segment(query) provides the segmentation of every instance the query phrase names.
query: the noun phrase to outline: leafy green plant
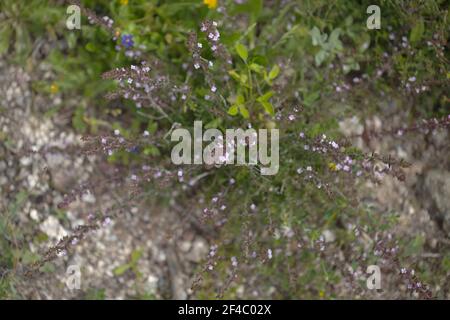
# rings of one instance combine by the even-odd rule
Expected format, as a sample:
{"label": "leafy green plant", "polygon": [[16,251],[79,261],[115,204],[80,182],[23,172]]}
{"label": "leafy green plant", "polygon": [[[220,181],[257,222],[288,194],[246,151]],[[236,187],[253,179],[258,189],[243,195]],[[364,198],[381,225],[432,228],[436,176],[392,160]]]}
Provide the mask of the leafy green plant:
{"label": "leafy green plant", "polygon": [[130,257],[130,261],[127,263],[122,265],[115,268],[113,272],[116,276],[119,276],[123,275],[126,271],[131,270],[137,278],[140,278],[141,274],[138,269],[138,263],[141,258],[142,254],[141,250],[137,249],[132,252]]}
{"label": "leafy green plant", "polygon": [[343,47],[342,43],[339,38],[341,31],[338,27],[332,31],[328,37],[328,33],[323,33],[315,26],[310,32],[311,37],[313,46],[319,46],[319,51],[315,55],[315,60],[316,66],[320,66],[326,59],[330,59],[334,57],[334,55],[342,51]]}
{"label": "leafy green plant", "polygon": [[273,96],[274,92],[270,89],[273,84],[273,80],[276,79],[280,71],[279,67],[275,64],[268,73],[265,66],[258,64],[258,57],[251,57],[249,60],[249,53],[247,47],[240,43],[237,43],[235,47],[237,53],[244,63],[243,67],[236,70],[229,71],[229,73],[240,85],[240,91],[235,95],[232,104],[228,110],[228,114],[233,116],[240,114],[243,118],[247,119],[251,116],[249,110],[257,109],[255,105],[260,105],[267,114],[274,117],[274,108],[269,100]]}
{"label": "leafy green plant", "polygon": [[[129,189],[149,201],[169,208],[193,219],[181,227],[208,233],[212,249],[198,269],[202,285],[194,294],[202,298],[224,297],[239,298],[239,286],[250,288],[243,295],[250,298],[253,291],[271,298],[327,298],[353,297],[353,290],[339,292],[339,283],[358,283],[349,278],[348,269],[357,272],[367,263],[375,263],[381,259],[374,252],[391,250],[399,244],[387,237],[397,224],[397,214],[377,214],[356,196],[364,181],[378,182],[375,178],[382,174],[399,178],[407,164],[401,160],[361,150],[348,144],[338,126],[348,118],[362,119],[358,124],[381,112],[401,112],[411,116],[398,128],[381,128],[374,136],[399,136],[399,130],[414,132],[414,120],[427,116],[439,118],[445,126],[448,109],[448,59],[445,53],[448,35],[448,18],[442,1],[384,2],[383,29],[369,32],[365,26],[365,4],[345,1],[290,1],[286,2],[251,0],[241,3],[221,1],[226,11],[210,9],[199,1],[129,1],[82,1],[85,7],[115,20],[111,30],[100,24],[89,24],[85,15],[81,32],[70,32],[61,27],[64,7],[49,10],[50,4],[32,1],[26,6],[11,0],[2,1],[0,29],[0,53],[27,58],[37,40],[43,37],[53,44],[59,43],[64,50],[56,46],[43,59],[51,65],[55,78],[33,82],[36,92],[61,96],[66,102],[75,97],[76,104],[68,106],[72,129],[90,136],[84,152],[95,151],[123,170],[125,186],[115,186],[123,197]],[[206,128],[249,127],[280,130],[281,164],[279,174],[273,177],[260,177],[257,167],[175,167],[170,165],[170,133],[179,126],[192,130],[193,120],[203,120]],[[27,265],[37,259],[24,247],[19,253],[8,237],[19,234],[9,218],[0,222],[3,269],[12,269],[18,260]],[[407,261],[410,255],[419,256],[425,244],[424,237],[411,235],[396,253],[397,261]],[[142,250],[134,250],[127,262],[113,270],[118,278],[130,271],[139,279],[138,263],[142,257]],[[14,292],[14,276],[9,275],[1,279],[0,289],[4,296]],[[104,289],[89,291],[87,297],[105,298]],[[444,274],[448,262],[446,257],[437,268]],[[60,110],[56,107],[47,111],[49,118],[57,115]],[[434,130],[431,119],[422,129]],[[381,248],[374,239],[386,241]],[[95,221],[100,229],[104,217]],[[399,291],[389,291],[397,299]],[[366,129],[364,139],[372,138]],[[46,265],[49,272],[55,272],[51,265]],[[398,276],[398,269],[388,271]]]}

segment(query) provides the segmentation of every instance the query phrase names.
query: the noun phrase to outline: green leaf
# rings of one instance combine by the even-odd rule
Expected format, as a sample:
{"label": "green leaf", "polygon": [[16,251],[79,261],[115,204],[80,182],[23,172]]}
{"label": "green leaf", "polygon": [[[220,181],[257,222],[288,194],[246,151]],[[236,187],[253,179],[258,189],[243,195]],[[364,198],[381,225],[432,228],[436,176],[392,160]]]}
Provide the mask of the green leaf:
{"label": "green leaf", "polygon": [[274,91],[270,90],[272,91],[269,91],[264,94],[256,99],[258,102],[262,102],[267,101],[273,96],[274,92]]}
{"label": "green leaf", "polygon": [[96,45],[95,47],[94,43],[90,42],[86,44],[85,49],[90,52],[96,52],[97,50]]}
{"label": "green leaf", "polygon": [[149,122],[147,126],[147,131],[152,134],[155,133],[158,127],[158,124],[159,123],[151,121],[153,122]]}
{"label": "green leaf", "polygon": [[236,80],[241,84],[246,87],[249,87],[248,82],[247,84],[248,78],[249,77],[245,74],[244,73],[240,75],[234,70],[232,70],[228,72],[231,76],[232,78]]}
{"label": "green leaf", "polygon": [[114,275],[119,276],[120,276],[126,272],[131,267],[130,264],[126,264],[119,266],[114,269],[113,271]]}
{"label": "green leaf", "polygon": [[321,42],[321,36],[320,31],[315,25],[314,28],[310,31],[311,39],[312,37],[312,42],[313,46],[316,46],[323,42]]}
{"label": "green leaf", "polygon": [[105,300],[106,295],[105,294],[105,289],[98,289],[92,288],[94,289],[89,289],[85,297],[86,300]]}
{"label": "green leaf", "polygon": [[311,37],[313,46],[324,46],[328,36],[326,33],[322,34],[321,33],[319,29],[315,26],[310,32]]}
{"label": "green leaf", "polygon": [[27,250],[26,250],[22,252],[21,251],[21,255],[22,263],[25,265],[31,264],[39,260],[40,258],[41,257],[37,254]]}
{"label": "green leaf", "polygon": [[409,37],[411,43],[414,44],[420,41],[422,37],[425,30],[424,22],[422,18],[420,18],[416,23],[412,29]]}
{"label": "green leaf", "polygon": [[241,105],[239,104],[243,104],[245,103],[245,99],[243,95],[242,94],[238,94],[240,95],[237,95],[236,100],[236,104]]}
{"label": "green leaf", "polygon": [[268,77],[270,81],[271,80],[275,79],[278,75],[280,71],[280,67],[279,69],[278,65],[274,65],[269,73]]}
{"label": "green leaf", "polygon": [[251,18],[251,21],[256,21],[260,14],[261,14],[263,7],[263,0],[248,0],[243,3],[230,8],[232,9],[230,11],[231,15],[240,14],[250,14]]}
{"label": "green leaf", "polygon": [[10,37],[12,33],[12,30],[9,25],[6,24],[2,26],[2,27],[0,30],[0,54],[1,54],[7,51],[9,47],[10,41]]}
{"label": "green leaf", "polygon": [[339,36],[341,31],[338,27],[331,32],[328,42],[329,42],[331,46],[330,46],[332,50],[336,49],[337,50],[342,50],[342,44],[340,40],[339,41]]}
{"label": "green leaf", "polygon": [[39,270],[42,272],[47,273],[54,273],[56,269],[55,265],[54,264],[50,262],[46,262]]}
{"label": "green leaf", "polygon": [[75,32],[70,32],[67,36],[67,42],[69,49],[74,49],[76,47],[77,43],[77,37]]}
{"label": "green leaf", "polygon": [[263,106],[266,112],[272,116],[274,115],[274,110],[273,106],[270,102],[266,101],[260,101],[260,102]]}
{"label": "green leaf", "polygon": [[137,250],[139,249],[135,250],[134,250],[131,255],[131,264],[136,264],[141,257],[143,253],[142,250]]}
{"label": "green leaf", "polygon": [[235,46],[236,51],[241,58],[245,63],[247,60],[248,56],[248,52],[247,48],[243,45],[239,43],[238,42]]}
{"label": "green leaf", "polygon": [[249,87],[247,82],[248,80],[248,76],[245,74],[241,74],[240,77],[241,81],[240,82],[241,84],[247,87]]}
{"label": "green leaf", "polygon": [[222,122],[222,119],[221,118],[217,118],[209,122],[204,126],[206,130],[207,129],[214,128],[218,128]]}
{"label": "green leaf", "polygon": [[250,118],[249,117],[249,113],[247,109],[244,105],[239,105],[239,110],[241,115],[246,119]]}
{"label": "green leaf", "polygon": [[325,50],[320,50],[320,51],[316,53],[315,57],[315,61],[316,65],[317,66],[319,67],[326,58],[327,58],[328,54]]}
{"label": "green leaf", "polygon": [[228,72],[231,77],[240,82],[242,81],[241,76],[234,70],[232,70]]}
{"label": "green leaf", "polygon": [[346,74],[353,70],[357,70],[356,71],[360,69],[360,65],[359,64],[355,59],[351,58],[345,60],[344,65],[343,63],[342,69],[344,73],[345,74]]}
{"label": "green leaf", "polygon": [[29,53],[32,47],[30,35],[28,31],[25,27],[19,26],[20,27],[16,27],[15,38],[16,36],[15,43],[15,48],[17,55],[21,58],[25,58]]}
{"label": "green leaf", "polygon": [[144,155],[151,156],[155,156],[155,157],[160,155],[160,151],[159,150],[156,146],[150,145],[146,147],[145,148],[143,151]]}
{"label": "green leaf", "polygon": [[81,107],[77,107],[72,118],[72,124],[75,129],[79,132],[80,132],[84,133],[87,129],[87,126],[84,120],[84,108],[80,106]]}
{"label": "green leaf", "polygon": [[247,12],[250,12],[252,17],[253,22],[255,20],[256,20],[261,13],[263,9],[263,0],[251,0],[247,1],[249,5],[249,9],[251,9]]}
{"label": "green leaf", "polygon": [[317,91],[314,92],[310,93],[306,95],[305,94],[304,101],[303,101],[306,106],[308,106],[312,105],[312,103],[319,99],[320,95],[321,94]]}
{"label": "green leaf", "polygon": [[23,190],[17,193],[16,193],[14,202],[10,203],[8,209],[10,215],[15,215],[17,212],[23,205],[28,198],[28,194],[27,192]]}
{"label": "green leaf", "polygon": [[228,114],[233,116],[237,115],[238,111],[239,111],[238,109],[238,105],[232,105],[228,110],[227,112]]}
{"label": "green leaf", "polygon": [[249,68],[253,71],[259,74],[260,74],[264,71],[264,67],[258,64],[254,63],[250,64]]}

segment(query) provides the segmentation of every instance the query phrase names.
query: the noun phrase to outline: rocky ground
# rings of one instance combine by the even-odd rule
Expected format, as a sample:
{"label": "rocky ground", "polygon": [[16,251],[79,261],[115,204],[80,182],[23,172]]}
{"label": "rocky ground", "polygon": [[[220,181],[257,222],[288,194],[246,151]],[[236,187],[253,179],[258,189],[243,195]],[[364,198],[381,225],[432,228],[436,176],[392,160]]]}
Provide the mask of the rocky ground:
{"label": "rocky ground", "polygon": [[[32,80],[37,79],[51,81],[52,75],[45,63],[38,66],[31,72],[27,72],[22,68],[8,65],[0,61],[0,92],[2,113],[0,113],[1,136],[0,143],[0,201],[8,203],[13,202],[18,192],[26,190],[27,198],[18,215],[20,223],[32,230],[39,230],[49,238],[40,245],[31,243],[31,251],[40,252],[68,233],[74,227],[85,222],[88,209],[114,202],[119,195],[107,192],[103,194],[88,194],[72,205],[63,216],[56,210],[56,206],[70,190],[87,181],[97,172],[95,159],[70,150],[77,150],[81,144],[80,137],[71,129],[70,120],[63,111],[53,116],[46,115],[46,111],[55,106],[70,108],[72,101],[63,101],[58,94],[50,96],[36,93],[32,88]],[[188,228],[181,230],[180,241],[173,241],[167,234],[180,218],[174,213],[150,206],[143,202],[137,204],[106,227],[90,235],[88,239],[77,246],[74,253],[60,259],[56,263],[56,271],[32,278],[26,284],[18,285],[17,290],[22,297],[40,299],[102,297],[119,299],[130,298],[189,298],[192,277],[195,269],[208,251],[209,245],[205,239]],[[369,145],[356,141],[362,147],[402,157],[414,164],[408,171],[406,184],[386,178],[382,187],[368,185],[365,200],[377,207],[380,212],[397,211],[401,217],[397,236],[414,233],[422,235],[427,249],[422,258],[440,262],[450,246],[450,161],[448,145],[448,131],[406,142],[400,139],[372,140]],[[69,290],[65,284],[67,277],[66,272],[68,265],[79,265],[82,273],[81,290]],[[348,119],[353,125],[345,127],[348,134],[362,131],[364,126],[379,126],[383,119],[375,118],[365,123],[357,119]],[[130,268],[118,276],[114,271],[130,261],[132,255],[138,251],[141,255],[134,269]],[[433,289],[439,291],[450,287],[448,274],[442,276],[442,285]],[[45,148],[52,150],[44,153],[33,152]],[[401,119],[399,115],[392,118],[393,124]]]}
{"label": "rocky ground", "polygon": [[[6,203],[13,203],[18,192],[25,191],[27,195],[26,201],[17,214],[20,218],[20,223],[32,230],[40,230],[47,238],[40,246],[30,242],[32,252],[43,252],[76,226],[86,222],[87,212],[93,208],[104,207],[121,197],[117,194],[105,192],[99,195],[85,194],[81,200],[72,204],[63,216],[56,209],[64,195],[91,179],[97,169],[94,158],[69,150],[80,150],[81,137],[71,129],[70,118],[65,118],[64,113],[51,117],[44,115],[50,108],[63,105],[61,97],[36,94],[31,88],[32,79],[51,80],[52,74],[45,65],[38,66],[31,75],[19,67],[9,66],[0,61],[0,96],[4,98],[1,105],[0,122],[3,138],[0,144],[0,199]],[[76,247],[75,252],[56,260],[56,272],[42,274],[17,287],[18,292],[22,297],[38,299],[101,297],[120,299],[133,297],[138,298],[188,298],[190,282],[195,267],[208,251],[207,241],[190,230],[182,231],[176,243],[167,237],[167,233],[179,219],[175,214],[138,203],[109,225],[90,235]],[[67,280],[66,269],[71,265],[79,266],[82,274],[80,290],[69,290],[65,284]],[[142,254],[136,264],[136,271],[129,269],[119,276],[114,274],[115,269],[129,262],[133,252]],[[64,101],[65,107],[70,106],[71,102]]]}
{"label": "rocky ground", "polygon": [[[449,131],[442,130],[428,135],[417,134],[410,137],[402,137],[396,136],[364,141],[360,137],[352,142],[368,152],[374,151],[385,155],[389,154],[397,158],[401,158],[412,164],[410,168],[405,169],[407,179],[403,182],[391,177],[384,177],[381,187],[368,182],[364,192],[363,201],[381,214],[394,212],[400,215],[399,224],[395,229],[394,237],[398,239],[414,237],[423,241],[424,252],[412,261],[417,265],[426,265],[425,269],[429,269],[437,284],[432,289],[435,295],[445,299],[450,299],[450,272],[442,274],[441,264],[450,251],[450,159]],[[382,125],[387,120],[376,117],[364,122],[354,119],[348,119],[345,123],[341,123],[341,127],[345,135],[361,134],[364,129],[380,130]],[[401,113],[401,110],[393,110],[397,113],[389,118],[389,126],[399,127],[407,116]],[[435,267],[440,271],[433,274]]]}

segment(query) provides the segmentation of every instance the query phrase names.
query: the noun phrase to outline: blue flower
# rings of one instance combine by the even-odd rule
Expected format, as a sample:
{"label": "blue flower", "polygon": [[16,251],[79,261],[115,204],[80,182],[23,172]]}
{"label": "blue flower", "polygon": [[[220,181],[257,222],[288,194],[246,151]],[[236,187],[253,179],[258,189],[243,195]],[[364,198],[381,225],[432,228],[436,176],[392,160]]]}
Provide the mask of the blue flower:
{"label": "blue flower", "polygon": [[128,49],[134,46],[133,36],[129,34],[123,34],[121,38],[121,44],[127,49]]}
{"label": "blue flower", "polygon": [[128,151],[128,152],[136,154],[138,154],[140,150],[139,146],[133,146],[129,148]]}

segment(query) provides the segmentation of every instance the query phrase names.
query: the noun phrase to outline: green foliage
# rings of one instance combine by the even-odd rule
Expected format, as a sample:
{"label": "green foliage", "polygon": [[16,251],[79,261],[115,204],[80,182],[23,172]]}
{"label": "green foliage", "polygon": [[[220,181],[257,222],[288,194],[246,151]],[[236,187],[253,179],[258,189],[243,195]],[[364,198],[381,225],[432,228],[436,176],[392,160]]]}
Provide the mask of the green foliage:
{"label": "green foliage", "polygon": [[342,42],[338,39],[341,31],[338,27],[332,31],[329,37],[327,33],[321,33],[317,27],[314,27],[310,33],[312,40],[313,46],[319,46],[320,50],[315,54],[315,60],[316,66],[320,66],[326,59],[333,58],[334,54],[341,52],[343,49]]}
{"label": "green foliage", "polygon": [[140,278],[141,274],[138,269],[137,265],[142,255],[142,251],[137,249],[138,250],[134,250],[131,254],[130,261],[127,263],[117,267],[113,270],[114,275],[119,276],[123,275],[126,271],[131,270],[132,270],[136,277],[136,278]]}
{"label": "green foliage", "polygon": [[85,296],[84,299],[89,300],[106,300],[105,289],[102,289],[92,288],[87,291]]}
{"label": "green foliage", "polygon": [[16,282],[20,280],[15,278],[15,270],[20,262],[27,264],[33,261],[35,257],[28,250],[20,248],[18,244],[23,238],[23,231],[17,225],[18,213],[29,196],[26,191],[20,191],[16,193],[13,201],[5,208],[0,203],[0,209],[2,213],[0,216],[0,270],[1,274],[0,279],[0,298],[21,298],[15,288]]}
{"label": "green foliage", "polygon": [[55,36],[55,29],[59,28],[58,23],[60,18],[63,13],[63,8],[59,8],[54,6],[49,5],[48,1],[33,0],[27,1],[12,1],[9,0],[0,2],[0,12],[2,15],[0,22],[0,54],[11,52],[15,61],[23,63],[30,55],[35,42],[46,33],[50,37]]}

